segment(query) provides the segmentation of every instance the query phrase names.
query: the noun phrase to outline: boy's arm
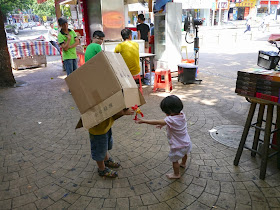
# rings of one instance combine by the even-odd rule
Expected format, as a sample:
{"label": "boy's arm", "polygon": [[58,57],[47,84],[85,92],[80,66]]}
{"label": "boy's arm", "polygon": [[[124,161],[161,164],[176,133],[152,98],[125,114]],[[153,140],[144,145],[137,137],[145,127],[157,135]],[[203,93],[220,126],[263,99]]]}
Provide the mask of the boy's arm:
{"label": "boy's arm", "polygon": [[67,39],[66,44],[64,41],[61,45],[61,46],[65,52],[66,51],[70,48],[69,47],[71,38],[71,35],[69,34],[67,35]]}
{"label": "boy's arm", "polygon": [[148,43],[150,43],[150,33],[149,31],[147,37],[148,35]]}
{"label": "boy's arm", "polygon": [[115,48],[114,52],[117,53],[121,52],[120,51],[120,46],[118,44]]}
{"label": "boy's arm", "polygon": [[69,46],[69,48],[73,48],[77,46],[78,44],[79,46],[79,40],[76,36],[75,41],[75,43]]}
{"label": "boy's arm", "polygon": [[137,37],[139,41],[141,38],[141,34],[139,29],[137,32]]}
{"label": "boy's arm", "polygon": [[163,120],[150,120],[140,119],[136,121],[137,123],[142,124],[143,123],[153,125],[165,126],[166,124],[167,123]]}
{"label": "boy's arm", "polygon": [[121,111],[113,116],[113,119],[116,120],[124,115],[133,115],[134,113],[134,112],[130,107],[129,109],[125,109]]}

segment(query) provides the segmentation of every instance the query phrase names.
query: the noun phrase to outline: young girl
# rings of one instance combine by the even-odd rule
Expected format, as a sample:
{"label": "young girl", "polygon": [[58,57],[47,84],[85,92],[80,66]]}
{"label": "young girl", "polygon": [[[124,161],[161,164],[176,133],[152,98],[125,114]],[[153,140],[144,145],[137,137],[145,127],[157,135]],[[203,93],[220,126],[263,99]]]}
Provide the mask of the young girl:
{"label": "young girl", "polygon": [[[183,104],[181,100],[175,95],[171,95],[163,99],[160,104],[161,110],[165,113],[167,117],[163,120],[148,120],[140,119],[135,122],[141,124],[143,123],[153,125],[157,125],[157,127],[161,128],[167,124],[167,136],[169,143],[170,147],[169,158],[173,163],[173,167],[174,173],[169,174],[165,175],[170,179],[177,179],[181,178],[179,168],[181,167],[186,168],[187,154],[189,154],[191,150],[192,144],[189,136],[187,130],[187,125],[184,113],[182,112]],[[182,159],[181,163],[177,162]]]}

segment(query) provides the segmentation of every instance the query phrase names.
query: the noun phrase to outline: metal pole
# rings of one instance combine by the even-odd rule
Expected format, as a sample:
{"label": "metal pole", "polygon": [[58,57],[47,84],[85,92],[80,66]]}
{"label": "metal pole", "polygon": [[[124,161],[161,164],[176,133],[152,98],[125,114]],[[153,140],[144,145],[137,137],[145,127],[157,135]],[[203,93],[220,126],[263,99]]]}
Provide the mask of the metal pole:
{"label": "metal pole", "polygon": [[199,44],[198,30],[198,26],[195,26],[195,32],[194,45],[195,59],[195,65],[198,65],[198,58]]}

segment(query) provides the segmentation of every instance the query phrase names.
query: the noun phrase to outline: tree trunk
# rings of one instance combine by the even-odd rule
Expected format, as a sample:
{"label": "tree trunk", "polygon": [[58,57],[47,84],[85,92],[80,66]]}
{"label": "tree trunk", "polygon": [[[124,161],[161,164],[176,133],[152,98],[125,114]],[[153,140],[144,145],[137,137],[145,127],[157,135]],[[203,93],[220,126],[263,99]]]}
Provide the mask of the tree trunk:
{"label": "tree trunk", "polygon": [[16,82],[13,75],[12,70],[10,59],[10,56],[8,51],[7,40],[5,31],[4,26],[4,20],[3,15],[0,8],[0,86],[5,87],[13,86]]}

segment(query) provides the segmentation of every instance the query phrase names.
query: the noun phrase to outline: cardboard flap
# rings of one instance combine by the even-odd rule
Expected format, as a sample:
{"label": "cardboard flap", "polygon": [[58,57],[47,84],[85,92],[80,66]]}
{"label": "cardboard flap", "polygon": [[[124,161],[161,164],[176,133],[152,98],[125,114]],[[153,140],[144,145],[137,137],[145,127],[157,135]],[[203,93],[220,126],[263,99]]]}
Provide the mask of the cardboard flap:
{"label": "cardboard flap", "polygon": [[108,60],[112,66],[116,76],[117,77],[120,84],[121,84],[122,88],[137,88],[137,84],[136,84],[134,79],[126,64],[123,58],[120,53],[105,52],[106,56]]}
{"label": "cardboard flap", "polygon": [[125,108],[126,108],[122,91],[119,91],[119,92],[110,97],[101,103],[91,108],[86,112],[82,115],[82,120],[83,126],[87,129],[89,129],[97,125],[101,122],[116,114]]}
{"label": "cardboard flap", "polygon": [[130,88],[128,89],[123,89],[124,99],[126,107],[127,108],[128,108],[132,107],[136,105],[140,106],[146,103],[144,98],[142,94],[141,93],[138,88],[134,89]]}
{"label": "cardboard flap", "polygon": [[83,127],[83,123],[81,118],[80,118],[77,124],[75,129],[82,128]]}
{"label": "cardboard flap", "polygon": [[140,106],[146,104],[146,102],[143,95],[142,94],[138,88],[138,92],[140,100],[140,104],[137,106]]}

